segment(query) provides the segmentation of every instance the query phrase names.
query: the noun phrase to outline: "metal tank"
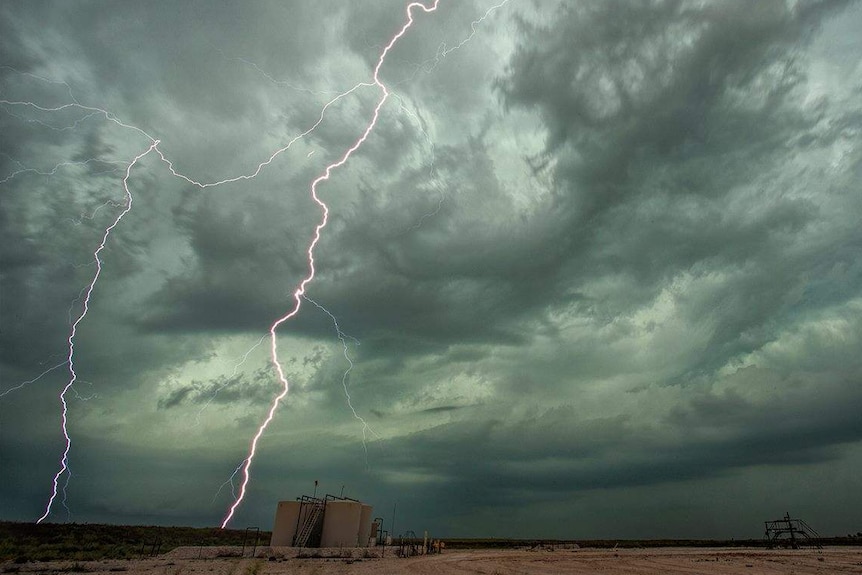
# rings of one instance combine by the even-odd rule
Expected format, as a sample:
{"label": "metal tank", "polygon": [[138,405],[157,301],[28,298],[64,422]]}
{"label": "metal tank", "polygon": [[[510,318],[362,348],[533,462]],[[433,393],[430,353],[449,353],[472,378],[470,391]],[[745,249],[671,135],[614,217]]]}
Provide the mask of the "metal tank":
{"label": "metal tank", "polygon": [[345,500],[327,500],[326,505],[320,547],[355,547],[359,546],[360,523],[362,514],[362,505],[359,501]]}
{"label": "metal tank", "polygon": [[373,506],[362,503],[361,508],[358,544],[362,547],[366,547],[370,545],[370,538],[372,535],[372,516]]}
{"label": "metal tank", "polygon": [[270,546],[292,546],[297,527],[300,510],[300,501],[280,501],[277,506],[271,540]]}

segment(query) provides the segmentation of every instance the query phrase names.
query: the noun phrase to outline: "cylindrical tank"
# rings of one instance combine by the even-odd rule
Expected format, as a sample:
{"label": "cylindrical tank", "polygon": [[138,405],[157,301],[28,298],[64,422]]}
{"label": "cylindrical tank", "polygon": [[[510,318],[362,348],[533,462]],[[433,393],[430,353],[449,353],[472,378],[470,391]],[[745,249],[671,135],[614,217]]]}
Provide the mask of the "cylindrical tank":
{"label": "cylindrical tank", "polygon": [[270,546],[292,546],[300,511],[300,502],[296,501],[280,501],[277,506]]}
{"label": "cylindrical tank", "polygon": [[362,504],[356,501],[330,500],[326,503],[320,547],[356,547],[359,542],[360,521],[362,512]]}
{"label": "cylindrical tank", "polygon": [[370,545],[369,540],[372,534],[372,516],[373,506],[362,504],[361,508],[358,544],[362,547],[366,547]]}

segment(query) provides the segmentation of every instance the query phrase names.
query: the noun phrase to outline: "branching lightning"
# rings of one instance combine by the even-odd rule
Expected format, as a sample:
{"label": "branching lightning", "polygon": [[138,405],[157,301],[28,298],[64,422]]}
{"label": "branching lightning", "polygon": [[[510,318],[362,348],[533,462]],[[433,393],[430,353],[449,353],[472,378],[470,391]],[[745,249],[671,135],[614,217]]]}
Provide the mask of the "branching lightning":
{"label": "branching lightning", "polygon": [[[138,127],[124,123],[107,110],[84,105],[78,102],[66,82],[56,82],[28,73],[24,74],[47,82],[65,84],[72,102],[54,107],[46,107],[30,101],[16,101],[0,99],[2,105],[30,108],[42,112],[60,112],[66,110],[79,110],[87,112],[86,116],[76,121],[74,127],[85,119],[97,115],[121,127],[134,130],[148,139],[150,143],[148,150],[135,157],[127,167],[123,183],[126,200],[124,208],[104,233],[101,242],[93,255],[96,266],[96,271],[91,281],[81,292],[84,303],[82,311],[73,321],[70,309],[71,330],[68,339],[68,358],[62,365],[69,365],[70,378],[59,394],[61,406],[61,430],[65,443],[58,471],[52,480],[52,490],[44,512],[36,523],[40,523],[47,518],[57,497],[60,479],[65,473],[66,477],[63,487],[63,505],[66,506],[66,487],[70,478],[69,455],[71,448],[71,437],[68,430],[68,410],[67,395],[78,379],[74,367],[74,345],[78,327],[89,311],[89,302],[102,270],[99,255],[104,248],[111,233],[131,209],[132,197],[127,183],[133,166],[143,157],[155,150],[162,162],[166,164],[172,175],[202,189],[253,178],[297,141],[310,133],[322,122],[329,107],[364,86],[375,86],[370,83],[361,83],[334,98],[324,106],[317,121],[308,129],[277,150],[266,160],[260,163],[252,173],[210,183],[202,183],[176,171],[171,160],[167,158],[159,147],[160,142]],[[3,183],[25,172],[43,173],[36,170],[23,167],[4,178]],[[73,163],[63,162],[44,175],[51,175],[62,167]],[[3,392],[3,395],[32,382],[28,381]],[[41,125],[56,130],[66,129],[54,127],[37,121]],[[243,358],[243,362],[253,350],[255,346]],[[32,381],[42,378],[43,373]]]}
{"label": "branching lightning", "polygon": [[[324,119],[329,107],[362,87],[370,87],[376,85],[371,83],[360,83],[329,101],[322,109],[317,121],[308,129],[292,139],[284,146],[276,150],[251,173],[209,183],[202,183],[176,171],[172,161],[166,157],[159,147],[160,142],[138,127],[124,123],[107,110],[81,104],[75,98],[69,85],[64,82],[58,82],[28,73],[20,73],[47,82],[65,85],[72,102],[54,107],[47,107],[34,102],[0,99],[0,104],[7,106],[19,106],[43,112],[59,112],[67,110],[80,110],[88,113],[71,126],[58,128],[37,120],[35,122],[53,130],[63,130],[74,127],[86,119],[98,115],[121,127],[134,130],[148,139],[150,143],[149,148],[128,164],[123,182],[126,201],[123,209],[102,236],[102,240],[93,255],[96,266],[96,271],[90,283],[82,289],[83,309],[74,321],[70,310],[71,331],[67,339],[68,347],[67,360],[62,365],[68,365],[70,377],[58,396],[61,406],[61,431],[65,442],[58,470],[53,479],[51,493],[43,513],[36,522],[41,523],[50,515],[53,504],[58,495],[60,478],[65,474],[62,503],[68,512],[66,504],[66,490],[70,477],[69,456],[72,443],[68,428],[68,409],[67,394],[73,389],[78,377],[74,367],[74,345],[78,327],[88,314],[90,298],[102,271],[100,254],[112,232],[132,207],[132,198],[128,185],[128,180],[133,166],[142,158],[154,150],[167,166],[172,175],[202,189],[254,178],[267,166],[299,140],[315,130]],[[5,177],[0,184],[4,183],[24,173],[32,172],[42,175],[53,175],[58,170],[76,162],[64,162],[56,165],[49,173],[22,167]],[[43,377],[44,373],[31,380],[4,391],[1,397]],[[262,340],[245,354],[241,362],[235,367],[235,371]],[[231,484],[236,471],[230,478]]]}
{"label": "branching lightning", "polygon": [[43,377],[49,373],[66,365],[68,361],[64,360],[64,361],[49,368],[44,371],[37,376],[29,380],[21,382],[20,383],[5,390],[0,393],[0,399],[6,395],[22,388],[41,379]]}
{"label": "branching lightning", "polygon": [[381,89],[381,96],[374,110],[372,118],[360,137],[342,156],[339,160],[327,166],[322,174],[311,183],[311,195],[322,211],[322,219],[316,227],[312,240],[307,250],[309,272],[294,293],[294,304],[293,309],[273,323],[270,329],[271,359],[277,371],[283,390],[274,398],[266,417],[252,440],[249,452],[243,464],[243,478],[239,493],[220,525],[225,528],[244,499],[250,479],[250,468],[257,450],[258,443],[264,432],[273,418],[278,405],[287,396],[289,384],[278,356],[277,331],[281,325],[295,316],[299,311],[307,285],[315,278],[314,250],[321,237],[321,232],[327,226],[329,211],[328,206],[318,197],[317,188],[320,183],[329,180],[332,171],[344,165],[352,155],[367,139],[376,125],[381,109],[391,93],[379,78],[380,70],[390,50],[414,23],[413,11],[416,7],[427,13],[436,10],[440,0],[435,0],[430,7],[418,2],[412,2],[406,7],[407,21],[398,33],[394,35],[382,51],[373,72],[373,82]]}
{"label": "branching lightning", "polygon": [[[181,173],[160,147],[160,141],[138,127],[125,123],[108,110],[79,103],[67,82],[52,80],[5,66],[0,67],[46,82],[65,86],[71,102],[54,107],[44,106],[34,102],[0,99],[0,104],[9,115],[57,131],[71,130],[92,117],[100,117],[122,128],[132,130],[147,139],[147,148],[128,162],[111,162],[94,159],[77,162],[61,162],[48,171],[27,167],[11,157],[19,168],[0,179],[0,185],[25,174],[50,176],[67,167],[98,163],[124,165],[125,172],[122,182],[124,200],[121,204],[109,199],[95,211],[111,204],[121,209],[101,235],[101,242],[92,254],[95,272],[76,300],[81,302],[81,311],[76,316],[70,307],[66,359],[37,376],[1,392],[0,398],[31,383],[64,366],[68,366],[69,377],[59,396],[61,407],[61,428],[65,443],[57,472],[53,477],[51,495],[37,524],[43,522],[50,514],[61,490],[61,502],[71,516],[66,501],[66,491],[71,475],[69,460],[72,443],[68,427],[68,393],[76,393],[75,384],[80,383],[75,364],[75,345],[79,327],[89,311],[91,298],[102,272],[101,254],[113,232],[133,207],[129,181],[133,168],[153,151],[172,175],[201,190],[230,183],[253,179],[296,142],[313,132],[323,121],[330,107],[361,88],[376,88],[380,94],[369,120],[358,139],[335,161],[329,164],[310,184],[310,195],[321,211],[321,218],[315,229],[306,251],[308,271],[292,294],[294,302],[290,310],[271,324],[268,333],[270,341],[270,360],[275,368],[282,390],[273,398],[265,417],[252,438],[247,455],[219,490],[229,484],[233,500],[220,526],[226,527],[243,501],[251,478],[251,470],[260,440],[271,421],[279,404],[288,395],[289,383],[279,358],[277,333],[281,325],[298,315],[303,298],[321,309],[332,319],[349,365],[342,378],[342,384],[348,405],[356,419],[363,423],[363,446],[367,457],[367,431],[377,436],[353,407],[348,387],[348,378],[354,366],[349,354],[345,335],[341,330],[335,317],[316,302],[306,296],[306,290],[316,274],[314,253],[329,219],[329,207],[318,195],[318,186],[329,179],[333,172],[343,166],[366,141],[374,130],[383,107],[392,94],[380,78],[380,72],[388,54],[413,24],[416,11],[430,13],[436,11],[440,0],[427,0],[427,4],[415,0],[406,6],[406,21],[382,49],[373,70],[372,81],[359,83],[329,100],[321,109],[317,121],[276,150],[249,173],[211,182],[202,182]],[[17,106],[40,112],[80,111],[82,115],[69,125],[55,126],[34,118],[24,118],[9,111]],[[470,41],[476,33],[477,25],[510,0],[505,0],[486,11],[482,17],[471,23],[472,34],[450,49],[441,43],[434,58],[418,66],[427,72],[434,68],[440,60]],[[415,119],[431,148],[432,158],[429,175],[434,178],[434,145],[421,120],[402,104],[400,108]],[[266,334],[234,365],[234,376],[253,351],[267,338]],[[251,61],[236,59],[254,68],[270,81],[279,85],[289,85],[275,79]],[[240,473],[242,477],[237,494],[234,479]],[[435,214],[440,210],[444,197],[442,192]],[[316,92],[289,86],[293,89],[319,94],[332,92]],[[198,417],[213,399],[214,395],[198,412]],[[306,157],[314,155],[313,149]]]}
{"label": "branching lightning", "polygon": [[[56,82],[33,74],[23,73],[26,75],[46,82],[61,84],[66,87],[72,102],[55,107],[48,107],[27,101],[0,100],[0,104],[7,106],[19,106],[45,112],[58,112],[66,110],[80,110],[88,113],[76,121],[72,126],[59,128],[37,121],[40,125],[59,131],[70,128],[91,117],[101,115],[107,120],[123,128],[134,130],[147,138],[150,142],[149,148],[137,156],[127,165],[122,183],[125,195],[124,207],[104,231],[101,242],[93,254],[96,270],[89,284],[83,288],[79,298],[83,298],[82,312],[73,320],[70,307],[70,321],[71,327],[67,340],[67,358],[61,365],[68,366],[69,378],[59,395],[61,406],[61,431],[65,442],[58,470],[53,479],[51,493],[44,512],[36,522],[40,523],[45,520],[51,512],[52,506],[58,495],[60,477],[66,476],[62,489],[63,494],[62,503],[68,512],[66,491],[70,478],[69,455],[71,448],[71,438],[68,428],[68,409],[67,394],[72,390],[77,379],[74,362],[75,339],[77,334],[78,327],[87,314],[91,297],[102,271],[102,262],[99,256],[106,246],[109,236],[132,207],[132,197],[128,182],[132,169],[138,161],[156,148],[159,142],[141,129],[123,122],[106,110],[80,104],[75,98],[69,85],[64,82]],[[5,182],[25,172],[43,173],[38,171],[24,168],[6,177]],[[62,167],[75,164],[74,162],[62,162],[45,175],[51,175]],[[3,68],[15,70],[8,67]]]}
{"label": "branching lightning", "polygon": [[477,27],[495,11],[505,6],[511,0],[503,0],[503,1],[487,9],[485,13],[479,18],[471,22],[471,33],[456,45],[451,47],[447,47],[446,43],[441,43],[434,58],[427,61],[421,66],[426,72],[432,71],[439,63],[443,59],[453,52],[458,50],[471,41],[477,32]]}
{"label": "branching lightning", "polygon": [[342,386],[346,399],[347,404],[353,415],[362,425],[362,438],[363,448],[365,453],[366,465],[368,464],[367,433],[370,433],[376,437],[379,437],[363,418],[358,414],[352,402],[348,387],[348,382],[349,376],[354,368],[354,364],[350,356],[347,341],[348,338],[353,340],[357,346],[360,344],[357,339],[344,333],[341,329],[335,316],[320,304],[306,295],[303,295],[304,298],[326,314],[333,322],[337,336],[342,345],[344,357],[348,363],[348,367],[342,375]]}
{"label": "branching lightning", "polygon": [[416,223],[407,230],[409,232],[420,228],[424,221],[437,215],[441,210],[446,197],[444,190],[435,176],[436,166],[435,167],[436,159],[435,146],[431,137],[428,133],[425,127],[425,123],[418,113],[415,113],[404,105],[404,101],[398,96],[400,109],[415,121],[419,130],[424,136],[429,147],[431,160],[428,172],[428,178],[438,190],[439,195],[436,207],[431,211],[422,215]]}
{"label": "branching lightning", "polygon": [[[0,185],[4,184],[22,174],[27,174],[27,173],[44,176],[53,176],[62,168],[70,166],[78,166],[87,165],[91,163],[115,163],[119,164],[122,162],[106,162],[102,160],[89,159],[89,160],[73,162],[62,162],[57,164],[50,170],[44,171],[33,168],[24,168],[23,166],[19,169],[14,171],[0,181]],[[16,159],[16,163],[20,164]]]}
{"label": "branching lightning", "polygon": [[174,169],[173,162],[166,157],[159,148],[155,148],[163,162],[167,164],[171,174],[201,189],[203,189],[255,178],[261,171],[265,167],[269,165],[279,156],[291,148],[294,143],[308,135],[312,132],[323,122],[328,108],[343,98],[351,94],[362,87],[370,87],[375,85],[370,83],[359,83],[347,91],[340,94],[328,102],[324,105],[316,122],[308,129],[293,138],[284,146],[278,149],[266,160],[260,163],[254,171],[250,174],[237,176],[210,183],[202,183],[192,179],[178,172]]}
{"label": "branching lightning", "polygon": [[225,486],[230,485],[231,496],[234,500],[236,497],[236,492],[234,483],[234,479],[241,470],[244,462],[241,462],[235,469],[228,479],[221,484],[213,497],[212,502],[214,503],[217,501],[218,497]]}
{"label": "branching lightning", "polygon": [[[62,429],[65,440],[65,446],[61,459],[59,471],[54,475],[52,492],[43,514],[36,522],[40,523],[50,515],[52,505],[57,496],[60,478],[65,474],[69,474],[69,454],[71,447],[71,438],[68,431],[68,404],[65,396],[74,385],[77,378],[74,362],[75,339],[78,327],[88,312],[91,297],[102,270],[102,261],[99,256],[104,249],[111,233],[119,224],[122,219],[131,209],[133,200],[128,181],[133,167],[144,157],[155,149],[159,141],[154,139],[149,148],[144,152],[136,156],[128,166],[122,183],[125,194],[126,201],[124,209],[117,215],[112,224],[106,228],[100,244],[93,254],[96,270],[91,281],[86,289],[81,313],[73,323],[67,340],[69,353],[65,362],[68,366],[70,377],[59,397],[62,406],[61,415]],[[66,488],[64,484],[63,506],[65,506],[66,496]],[[67,475],[66,482],[70,479]]]}

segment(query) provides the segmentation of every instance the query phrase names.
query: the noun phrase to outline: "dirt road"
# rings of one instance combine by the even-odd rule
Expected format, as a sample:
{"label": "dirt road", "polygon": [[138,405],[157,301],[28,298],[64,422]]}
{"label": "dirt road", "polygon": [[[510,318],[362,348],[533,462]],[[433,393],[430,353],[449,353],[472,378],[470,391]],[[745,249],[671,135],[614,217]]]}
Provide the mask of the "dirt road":
{"label": "dirt road", "polygon": [[663,575],[671,574],[704,575],[757,575],[862,574],[862,547],[833,547],[822,550],[778,550],[727,548],[684,549],[678,548],[601,550],[589,549],[559,549],[554,551],[496,550],[452,551],[439,555],[401,559],[391,556],[370,558],[365,550],[332,550],[320,553],[323,557],[297,558],[295,550],[259,549],[256,558],[224,557],[231,551],[193,548],[181,548],[160,557],[122,561],[27,563],[19,564],[7,563],[0,565],[1,573],[84,573],[113,575],[123,572],[129,575],[448,575]]}

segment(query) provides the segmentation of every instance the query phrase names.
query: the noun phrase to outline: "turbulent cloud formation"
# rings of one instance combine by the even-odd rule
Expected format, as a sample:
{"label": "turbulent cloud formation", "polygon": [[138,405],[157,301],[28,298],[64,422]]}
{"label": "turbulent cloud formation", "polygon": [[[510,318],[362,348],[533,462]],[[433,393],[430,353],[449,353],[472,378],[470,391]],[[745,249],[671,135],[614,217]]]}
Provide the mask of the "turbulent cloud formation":
{"label": "turbulent cloud formation", "polygon": [[[292,388],[260,446],[250,490],[236,521],[268,527],[276,501],[310,492],[312,484],[370,501],[383,516],[397,503],[397,527],[453,536],[566,537],[758,537],[763,521],[791,511],[829,535],[859,531],[857,478],[862,468],[862,195],[862,46],[859,2],[767,0],[751,4],[706,1],[509,2],[482,18],[495,3],[442,1],[436,13],[420,15],[380,71],[392,94],[368,143],[319,190],[332,215],[315,255],[319,273],[308,292],[334,319],[310,303],[278,333]],[[80,109],[41,111],[74,102],[110,110],[112,117],[155,136],[177,171],[206,183],[246,174],[316,122],[327,100],[371,77],[380,49],[403,23],[405,2],[117,4],[8,3],[0,8],[0,502],[3,519],[30,520],[41,515],[62,448],[57,395],[69,376],[64,365],[15,390],[65,359],[69,329],[94,270],[91,254],[123,203],[122,180],[129,162],[150,144],[141,133]],[[362,133],[378,95],[367,87],[329,107],[322,124],[251,178],[202,190],[177,177],[153,154],[129,173],[134,206],[108,241],[100,280],[75,344],[79,380],[70,398],[71,472],[66,499],[50,520],[215,524],[230,501],[230,479],[279,386],[262,339],[306,272],[305,249],[321,214],[309,195],[309,183]]]}

